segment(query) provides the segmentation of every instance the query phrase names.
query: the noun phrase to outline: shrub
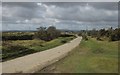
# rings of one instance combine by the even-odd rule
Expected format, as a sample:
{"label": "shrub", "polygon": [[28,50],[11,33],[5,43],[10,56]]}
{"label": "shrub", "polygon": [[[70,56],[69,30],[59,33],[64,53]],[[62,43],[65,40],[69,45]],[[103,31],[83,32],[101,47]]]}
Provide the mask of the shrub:
{"label": "shrub", "polygon": [[62,40],[61,43],[66,43],[67,41],[66,40]]}
{"label": "shrub", "polygon": [[82,34],[83,40],[87,41],[88,39],[89,38],[85,35],[83,35]]}
{"label": "shrub", "polygon": [[49,41],[54,39],[60,36],[60,31],[55,28],[56,27],[50,26],[49,28],[43,27],[38,28],[38,30],[35,34],[35,37],[41,39],[42,40]]}
{"label": "shrub", "polygon": [[111,34],[110,38],[109,36],[109,41],[116,41],[120,40],[120,37],[116,34]]}
{"label": "shrub", "polygon": [[66,34],[61,34],[60,37],[70,37],[74,35]]}
{"label": "shrub", "polygon": [[32,40],[33,39],[33,35],[19,35],[15,34],[17,35],[4,35],[2,36],[2,40]]}
{"label": "shrub", "polygon": [[102,41],[102,39],[98,37],[97,36],[96,40],[101,41]]}
{"label": "shrub", "polygon": [[5,59],[12,58],[21,56],[35,52],[34,50],[30,49],[20,45],[9,45],[7,46],[3,46],[2,49],[2,56],[3,62]]}

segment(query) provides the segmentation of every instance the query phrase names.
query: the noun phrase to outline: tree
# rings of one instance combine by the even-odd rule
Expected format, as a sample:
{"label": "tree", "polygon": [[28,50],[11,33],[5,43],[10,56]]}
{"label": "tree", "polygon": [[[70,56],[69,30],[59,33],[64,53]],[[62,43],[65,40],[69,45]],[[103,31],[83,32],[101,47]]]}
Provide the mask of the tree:
{"label": "tree", "polygon": [[35,36],[40,39],[42,40],[49,41],[56,38],[60,36],[60,31],[55,28],[54,26],[51,26],[47,28],[45,27],[43,27],[37,28],[38,31]]}
{"label": "tree", "polygon": [[36,29],[39,31],[36,32],[35,37],[35,38],[43,40],[47,40],[47,36],[46,27],[40,27]]}
{"label": "tree", "polygon": [[52,26],[47,29],[47,33],[49,36],[50,41],[51,40],[60,36],[60,32],[53,26]]}

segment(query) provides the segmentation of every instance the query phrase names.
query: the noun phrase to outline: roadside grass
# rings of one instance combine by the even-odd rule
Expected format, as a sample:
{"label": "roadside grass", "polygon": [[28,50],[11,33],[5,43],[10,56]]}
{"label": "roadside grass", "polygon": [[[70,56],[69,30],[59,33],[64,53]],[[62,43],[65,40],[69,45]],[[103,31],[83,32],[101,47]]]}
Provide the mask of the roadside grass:
{"label": "roadside grass", "polygon": [[[97,39],[91,38],[87,41],[82,40],[79,46],[75,48],[72,52],[70,52],[68,56],[59,61],[52,65],[48,66],[49,67],[42,69],[44,70],[39,71],[40,73],[43,72],[52,72],[69,73],[118,73],[118,41],[116,42],[100,41],[95,40]],[[51,68],[55,67],[54,68],[54,69]]]}
{"label": "roadside grass", "polygon": [[64,44],[63,42],[62,44],[62,40],[65,40],[67,42],[73,39],[70,39],[73,37],[59,37],[59,38],[52,40],[48,42],[43,43],[39,46],[36,45],[36,46],[31,47],[31,49],[33,49],[37,51],[41,51],[45,50],[56,47],[57,46]]}
{"label": "roadside grass", "polygon": [[20,40],[12,41],[12,44],[21,45],[27,47],[32,47],[38,45],[38,46],[46,42],[42,40],[33,39],[35,40]]}
{"label": "roadside grass", "polygon": [[3,60],[1,61],[5,61],[19,57],[29,54],[36,53],[34,52],[39,52],[45,50],[58,46],[64,44],[62,41],[65,40],[67,42],[75,38],[76,37],[73,36],[69,37],[60,37],[50,41],[46,42],[46,41],[34,39],[35,40],[21,40],[11,41],[7,41],[2,44],[4,44],[2,48],[2,58]]}

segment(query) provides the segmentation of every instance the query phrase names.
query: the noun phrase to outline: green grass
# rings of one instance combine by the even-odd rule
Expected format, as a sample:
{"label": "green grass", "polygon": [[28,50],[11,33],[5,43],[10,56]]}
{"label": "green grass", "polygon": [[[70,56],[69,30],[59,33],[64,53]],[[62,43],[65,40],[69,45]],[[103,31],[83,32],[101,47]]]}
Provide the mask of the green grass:
{"label": "green grass", "polygon": [[55,47],[61,45],[65,43],[62,43],[62,40],[65,40],[67,42],[73,39],[70,39],[75,37],[59,37],[59,38],[52,40],[48,42],[46,42],[42,44],[40,45],[42,46],[35,46],[30,48],[38,51],[41,51]]}
{"label": "green grass", "polygon": [[72,36],[70,37],[60,37],[50,41],[46,42],[46,41],[34,39],[35,40],[23,40],[9,41],[4,41],[2,49],[3,54],[2,52],[2,56],[4,62],[5,61],[19,57],[29,54],[36,53],[34,52],[39,52],[45,50],[58,46],[64,44],[62,41],[65,40],[67,42],[73,39],[74,38],[76,37]]}
{"label": "green grass", "polygon": [[[94,39],[91,39],[91,38],[87,41],[82,40],[80,45],[73,50],[69,55],[62,60],[61,60],[58,62],[48,67],[41,71],[38,72],[44,72],[42,71],[49,72],[53,72],[70,73],[117,73],[118,71],[118,42],[114,42],[102,41],[98,41]],[[55,67],[55,69],[53,70],[50,69],[53,67]]]}
{"label": "green grass", "polygon": [[22,45],[23,46],[30,47],[38,45],[38,46],[46,42],[42,40],[33,39],[35,40],[20,40],[12,41],[12,44]]}

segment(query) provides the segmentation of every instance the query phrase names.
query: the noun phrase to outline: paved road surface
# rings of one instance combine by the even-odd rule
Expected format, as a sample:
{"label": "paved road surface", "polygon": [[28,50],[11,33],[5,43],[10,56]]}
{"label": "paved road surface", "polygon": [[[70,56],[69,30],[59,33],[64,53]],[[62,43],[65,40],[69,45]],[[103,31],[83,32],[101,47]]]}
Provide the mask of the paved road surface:
{"label": "paved road surface", "polygon": [[79,45],[80,41],[81,41],[82,37],[77,37],[77,38],[73,40],[68,43],[65,44],[51,49],[36,53],[28,55],[21,57],[8,61],[2,63],[2,72],[5,73],[22,73],[20,72],[25,73],[33,73],[53,63],[59,60],[67,55],[69,51],[70,51],[78,45]]}

